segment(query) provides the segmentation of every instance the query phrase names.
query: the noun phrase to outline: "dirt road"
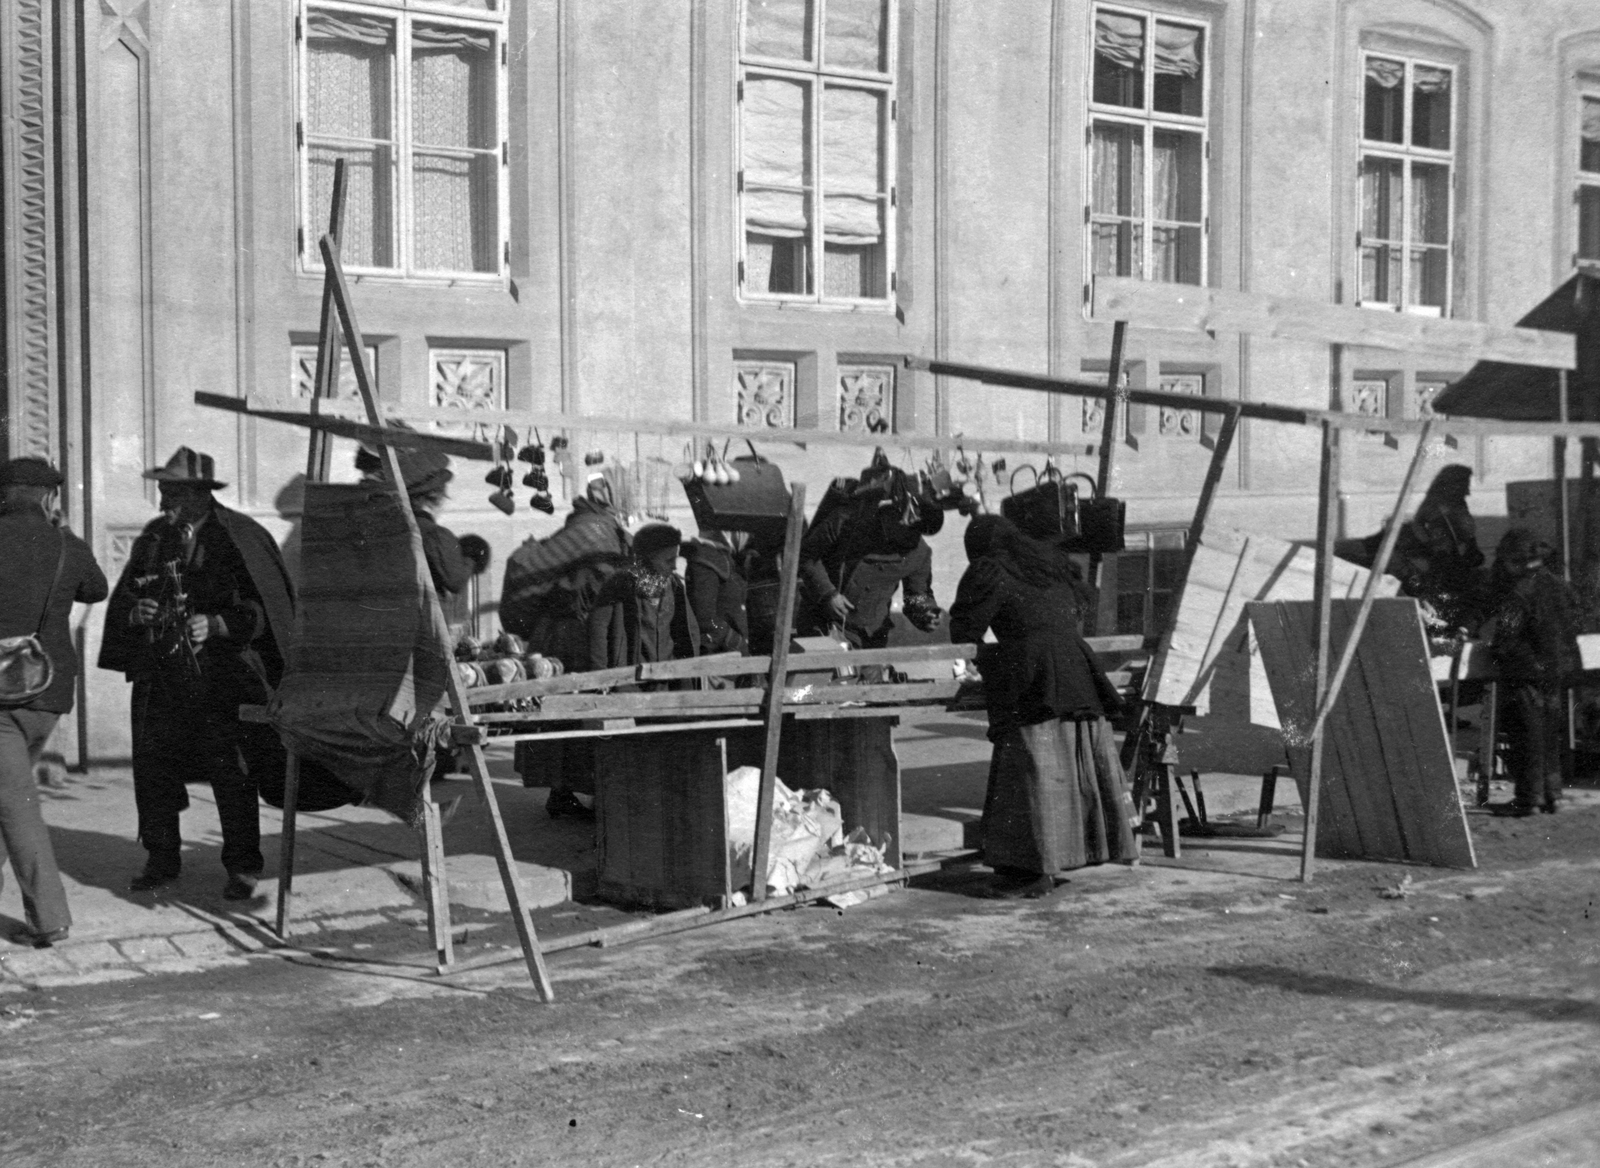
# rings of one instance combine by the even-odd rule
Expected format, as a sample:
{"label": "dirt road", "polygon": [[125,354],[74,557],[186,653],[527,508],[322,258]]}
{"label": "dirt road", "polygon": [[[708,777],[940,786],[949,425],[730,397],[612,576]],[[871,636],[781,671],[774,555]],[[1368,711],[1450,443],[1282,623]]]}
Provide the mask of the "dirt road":
{"label": "dirt road", "polygon": [[956,870],[846,911],[799,909],[650,943],[553,957],[558,1004],[539,1006],[512,965],[479,972],[450,989],[379,973],[335,972],[268,955],[208,973],[0,996],[0,1164],[21,1165],[752,1165],[1349,1166],[1391,1164],[1600,1098],[1600,809],[1515,821],[1473,817],[1481,869],[1463,874],[1366,864],[1329,866],[1309,888],[1287,880],[1158,865],[1088,870],[1041,903],[976,899],[977,876]]}

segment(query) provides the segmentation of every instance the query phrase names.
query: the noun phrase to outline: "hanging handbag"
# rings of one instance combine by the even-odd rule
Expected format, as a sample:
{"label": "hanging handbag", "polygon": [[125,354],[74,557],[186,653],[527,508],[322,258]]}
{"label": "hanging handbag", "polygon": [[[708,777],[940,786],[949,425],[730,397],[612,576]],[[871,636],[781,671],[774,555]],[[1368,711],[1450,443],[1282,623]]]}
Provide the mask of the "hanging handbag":
{"label": "hanging handbag", "polygon": [[54,577],[47,592],[43,609],[35,633],[30,635],[0,638],[0,707],[13,707],[25,705],[45,692],[51,685],[54,675],[53,664],[41,641],[44,625],[49,613],[54,592],[63,572],[66,555],[65,534],[58,531],[61,543]]}
{"label": "hanging handbag", "polygon": [[1078,536],[1067,543],[1068,551],[1101,554],[1120,552],[1125,548],[1124,534],[1126,505],[1124,500],[1112,497],[1102,497],[1095,493],[1095,481],[1088,474],[1068,475],[1069,479],[1084,479],[1089,485],[1089,496],[1077,498],[1077,510]]}
{"label": "hanging handbag", "polygon": [[706,481],[711,475],[689,476],[681,479],[696,522],[700,527],[770,536],[781,536],[786,526],[790,495],[779,466],[758,455],[751,444],[751,455],[721,461],[721,469],[736,472],[724,481]]}
{"label": "hanging handbag", "polygon": [[[1002,515],[1025,533],[1035,538],[1051,540],[1071,540],[1079,537],[1079,505],[1075,486],[1048,462],[1042,473],[1027,463],[1017,467],[1011,474],[1011,495],[1001,502]],[[1024,469],[1030,470],[1035,476],[1034,485],[1019,493],[1015,487],[1015,477]]]}

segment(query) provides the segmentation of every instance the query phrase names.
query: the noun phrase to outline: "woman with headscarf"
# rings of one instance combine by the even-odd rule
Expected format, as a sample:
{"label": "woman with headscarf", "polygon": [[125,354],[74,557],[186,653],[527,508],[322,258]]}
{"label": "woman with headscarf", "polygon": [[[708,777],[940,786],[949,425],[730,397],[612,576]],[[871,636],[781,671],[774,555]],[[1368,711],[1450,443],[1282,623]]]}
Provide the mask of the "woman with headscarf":
{"label": "woman with headscarf", "polygon": [[700,628],[701,653],[737,652],[745,654],[770,654],[776,617],[776,596],[781,536],[776,545],[769,535],[702,527],[698,540],[685,542],[681,551],[687,563],[685,577],[689,603]]}
{"label": "woman with headscarf", "polygon": [[[983,677],[993,751],[981,828],[983,861],[995,870],[998,895],[1049,896],[1059,871],[1135,856],[1124,778],[1107,715],[1119,711],[1121,700],[1078,631],[1083,601],[1067,553],[1056,545],[1029,536],[1001,517],[985,515],[972,520],[964,537],[969,561],[951,611],[952,640],[981,644],[977,665]],[[985,633],[992,629],[998,641],[982,646]]]}

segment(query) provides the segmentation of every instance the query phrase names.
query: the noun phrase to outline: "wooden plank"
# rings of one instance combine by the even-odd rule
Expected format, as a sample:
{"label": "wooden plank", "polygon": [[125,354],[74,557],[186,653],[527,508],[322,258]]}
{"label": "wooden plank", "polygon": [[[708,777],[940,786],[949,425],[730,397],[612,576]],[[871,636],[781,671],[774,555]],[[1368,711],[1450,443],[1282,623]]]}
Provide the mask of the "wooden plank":
{"label": "wooden plank", "polygon": [[[1337,534],[1341,460],[1341,433],[1325,423],[1322,428],[1316,556],[1315,692],[1317,707],[1321,707],[1328,688],[1330,642],[1330,605],[1332,600],[1334,547]],[[1320,789],[1326,749],[1324,738],[1320,733],[1313,733],[1311,739],[1301,870],[1301,880],[1308,883],[1313,875]],[[1340,381],[1341,353],[1335,347],[1332,362],[1334,384]]]}
{"label": "wooden plank", "polygon": [[493,446],[486,444],[424,431],[404,430],[387,427],[380,421],[358,422],[331,412],[262,411],[249,409],[246,399],[200,391],[194,395],[195,404],[255,418],[303,427],[318,433],[348,438],[372,445],[400,447],[406,449],[429,449],[472,460],[493,461],[495,454]]}
{"label": "wooden plank", "polygon": [[[1423,426],[1423,419],[1375,418],[1365,415],[1266,402],[1211,399],[1159,390],[1125,390],[1129,402],[1171,407],[1205,413],[1222,413],[1237,405],[1242,418],[1298,425],[1327,425],[1343,430],[1396,435],[1417,433]],[[907,368],[924,370],[939,376],[965,379],[994,385],[1067,395],[1104,398],[1107,392],[1104,383],[1072,380],[954,362],[908,356],[902,359]],[[1431,420],[1434,433],[1459,437],[1521,436],[1551,438],[1558,436],[1600,438],[1600,422],[1540,422],[1434,416]]]}
{"label": "wooden plank", "polygon": [[296,843],[299,770],[299,754],[291,748],[286,751],[284,801],[279,848],[279,883],[277,897],[276,932],[280,940],[287,940],[292,908],[293,883]]}
{"label": "wooden plank", "polygon": [[[783,715],[784,686],[789,652],[789,637],[785,635],[775,637],[764,712],[766,723],[765,741],[752,848],[752,873],[750,900],[758,902],[765,900],[776,775],[780,750]],[[780,585],[775,627],[781,630],[792,629],[797,596],[800,548],[805,526],[805,487],[802,482],[792,485],[783,556],[780,568]]]}
{"label": "wooden plank", "polygon": [[1457,363],[1488,360],[1563,370],[1576,369],[1576,344],[1572,334],[1330,304],[1320,301],[1126,278],[1096,277],[1091,318],[1100,321],[1128,321],[1137,327],[1187,331],[1232,332],[1262,337],[1370,347],[1446,357]]}
{"label": "wooden plank", "polygon": [[[520,429],[536,427],[545,432],[611,432],[730,440],[741,443],[750,438],[764,444],[820,445],[873,449],[884,444],[881,435],[820,429],[772,428],[755,433],[748,428],[653,418],[578,415],[536,410],[474,410],[472,422],[490,425],[509,425]],[[901,449],[949,451],[959,444],[974,451],[1065,456],[1093,456],[1096,446],[1079,442],[1051,442],[997,436],[896,433],[893,444]],[[226,399],[244,403],[244,410],[258,416],[303,415],[309,412],[305,400],[253,393],[246,398]],[[443,408],[408,408],[398,405],[385,405],[385,417],[414,424],[462,421],[458,410]],[[352,407],[343,403],[322,403],[322,417],[349,416]]]}
{"label": "wooden plank", "polygon": [[[524,959],[539,996],[547,1002],[553,999],[553,991],[538,943],[481,745],[469,747],[469,764],[493,833],[495,856]],[[326,235],[319,244],[368,422],[375,428],[384,429],[371,376],[367,368],[364,342],[348,292],[337,249]],[[394,445],[379,444],[388,483],[400,504],[400,511],[415,542],[421,540]],[[471,713],[466,691],[453,662],[446,661],[444,671],[454,719],[470,723]],[[420,572],[432,619],[442,628],[445,620],[427,571]]]}

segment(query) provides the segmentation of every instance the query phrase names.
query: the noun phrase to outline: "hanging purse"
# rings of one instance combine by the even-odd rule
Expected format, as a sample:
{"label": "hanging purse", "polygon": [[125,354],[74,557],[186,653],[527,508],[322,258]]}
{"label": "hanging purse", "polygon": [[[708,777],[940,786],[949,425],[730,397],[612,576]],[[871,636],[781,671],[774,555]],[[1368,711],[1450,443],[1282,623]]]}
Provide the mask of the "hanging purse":
{"label": "hanging purse", "polygon": [[54,679],[54,666],[41,641],[44,625],[49,613],[53,595],[63,572],[66,555],[65,534],[58,531],[61,543],[54,577],[46,596],[43,610],[34,634],[0,639],[0,707],[23,706],[46,691]]}
{"label": "hanging purse", "polygon": [[710,464],[726,473],[693,475],[681,479],[697,525],[702,527],[780,537],[786,526],[790,497],[779,466],[759,456],[751,444],[751,454],[726,461],[712,459]]}
{"label": "hanging purse", "polygon": [[[1079,506],[1075,486],[1060,474],[1059,470],[1048,462],[1042,473],[1027,463],[1018,467],[1011,474],[1012,494],[1001,502],[1002,515],[1025,533],[1035,538],[1055,541],[1076,539],[1079,535]],[[1015,478],[1024,468],[1032,471],[1035,477],[1034,485],[1019,493],[1015,488]]]}
{"label": "hanging purse", "polygon": [[1067,477],[1071,479],[1084,479],[1089,485],[1089,497],[1077,499],[1078,536],[1068,541],[1066,546],[1069,551],[1102,554],[1121,552],[1125,546],[1124,534],[1126,505],[1124,500],[1095,494],[1095,480],[1088,475],[1079,473]]}

